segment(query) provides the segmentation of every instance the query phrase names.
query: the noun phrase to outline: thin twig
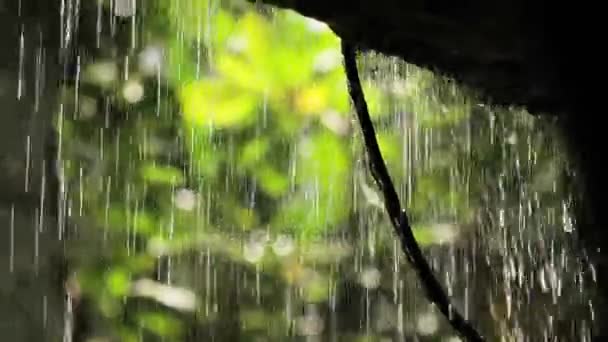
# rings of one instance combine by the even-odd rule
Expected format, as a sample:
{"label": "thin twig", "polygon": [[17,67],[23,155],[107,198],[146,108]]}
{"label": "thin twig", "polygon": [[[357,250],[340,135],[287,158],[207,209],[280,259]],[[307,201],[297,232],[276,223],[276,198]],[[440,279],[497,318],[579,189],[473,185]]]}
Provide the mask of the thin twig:
{"label": "thin twig", "polygon": [[469,341],[484,341],[483,337],[464,318],[453,306],[432,271],[420,249],[411,229],[406,211],[401,208],[400,201],[386,166],[377,142],[374,127],[369,115],[368,109],[358,74],[355,49],[348,42],[342,41],[342,51],[344,58],[344,65],[348,83],[348,87],[360,124],[368,156],[371,172],[384,197],[385,208],[389,216],[396,233],[400,241],[402,249],[411,264],[416,271],[430,301],[434,303],[445,316],[456,331],[465,339]]}

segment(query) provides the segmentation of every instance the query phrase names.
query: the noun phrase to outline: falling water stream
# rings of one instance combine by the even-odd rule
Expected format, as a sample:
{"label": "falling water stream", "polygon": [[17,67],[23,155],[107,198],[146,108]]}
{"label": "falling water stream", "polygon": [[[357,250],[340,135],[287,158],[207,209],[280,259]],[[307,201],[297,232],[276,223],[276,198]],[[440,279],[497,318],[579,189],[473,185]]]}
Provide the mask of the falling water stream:
{"label": "falling water stream", "polygon": [[[9,341],[459,341],[457,335],[426,298],[414,271],[405,259],[383,209],[382,198],[368,172],[364,150],[347,94],[338,39],[326,25],[293,12],[238,0],[65,0],[49,1],[21,0],[16,5],[0,1],[1,26],[6,31],[0,78],[0,97],[6,113],[2,127],[0,219],[4,226],[0,261],[6,273],[0,282],[0,333]],[[584,268],[571,209],[576,193],[569,181],[573,173],[551,118],[535,117],[517,108],[497,108],[481,104],[475,93],[437,75],[394,58],[367,51],[360,56],[361,77],[384,157],[412,222],[415,235],[438,278],[460,311],[492,341],[587,341],[593,324],[593,269]]]}

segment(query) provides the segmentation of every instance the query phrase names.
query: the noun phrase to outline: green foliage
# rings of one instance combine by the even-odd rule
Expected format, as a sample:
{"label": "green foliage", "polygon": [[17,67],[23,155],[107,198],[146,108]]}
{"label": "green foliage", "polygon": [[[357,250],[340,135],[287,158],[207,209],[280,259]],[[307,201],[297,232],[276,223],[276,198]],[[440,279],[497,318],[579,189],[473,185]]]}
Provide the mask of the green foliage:
{"label": "green foliage", "polygon": [[155,312],[143,312],[138,314],[138,319],[139,323],[142,328],[151,332],[160,337],[167,338],[172,338],[172,340],[180,336],[182,331],[183,331],[182,322],[176,319],[169,316],[160,314]]}
{"label": "green foliage", "polygon": [[106,281],[109,292],[112,296],[120,297],[128,294],[130,285],[129,272],[126,270],[118,268],[113,268],[107,276]]}
{"label": "green foliage", "polygon": [[[98,113],[94,105],[87,106],[92,115],[80,115],[82,105],[73,99],[75,88],[66,88],[56,127],[61,136],[62,165],[72,218],[84,220],[86,226],[104,233],[92,242],[90,259],[79,259],[78,278],[85,292],[95,299],[98,308],[106,317],[117,318],[132,300],[132,282],[147,277],[168,258],[185,259],[201,250],[270,276],[299,289],[302,303],[319,303],[329,300],[334,266],[352,258],[351,250],[329,243],[326,237],[353,230],[358,219],[369,219],[370,230],[385,232],[388,237],[371,242],[373,249],[390,250],[394,237],[385,216],[381,196],[360,166],[365,153],[353,122],[337,37],[323,24],[288,11],[259,11],[242,1],[151,1],[146,5],[144,31],[150,44],[162,46],[164,54],[160,83],[155,74],[146,78],[130,69],[131,79],[125,81],[121,70],[138,67],[103,61],[85,67],[84,78],[95,104],[105,103],[108,113]],[[373,120],[377,123],[379,145],[414,223],[414,234],[423,248],[441,242],[430,220],[468,221],[474,208],[471,201],[467,165],[458,164],[459,157],[474,155],[480,164],[495,166],[495,148],[484,146],[467,147],[467,142],[444,139],[465,131],[473,103],[450,83],[410,66],[394,77],[374,80],[373,63],[384,64],[390,59],[373,55],[363,66],[364,88]],[[178,341],[184,327],[182,322],[163,310],[137,311],[135,322],[117,329],[126,341],[139,340],[137,331]],[[127,103],[121,91],[126,81],[139,82],[149,96],[136,103]],[[239,316],[245,325],[254,329],[276,329],[261,321],[269,312],[243,310]],[[212,297],[205,297],[207,308],[217,304]],[[282,238],[290,248],[276,248]],[[266,235],[262,239],[254,234],[262,231]]]}
{"label": "green foliage", "polygon": [[143,165],[142,173],[143,180],[152,185],[166,185],[175,186],[183,184],[184,178],[181,170],[171,167],[161,167],[153,164]]}
{"label": "green foliage", "polygon": [[[288,231],[312,238],[329,228],[338,226],[348,212],[350,187],[345,182],[349,176],[350,161],[347,138],[322,125],[322,117],[329,113],[347,116],[349,108],[343,75],[340,68],[339,41],[329,30],[314,28],[312,22],[291,12],[280,12],[267,16],[246,10],[242,15],[228,16],[223,8],[219,8],[216,20],[221,21],[209,57],[209,73],[202,73],[198,79],[177,83],[185,130],[189,132],[186,145],[191,148],[192,163],[196,165],[195,174],[221,184],[235,162],[241,167],[232,182],[256,183],[261,196],[268,197],[277,217],[259,223],[268,224],[276,231]],[[223,195],[222,204],[234,203],[235,207],[227,208],[224,212],[238,212],[242,210],[231,196],[240,194],[234,192]],[[173,60],[171,70],[178,66],[187,68],[196,61],[182,58]],[[186,37],[194,37],[200,26],[181,26]],[[290,165],[285,162],[292,158],[297,165],[294,176],[288,176]],[[256,128],[261,122],[265,122],[264,127]],[[251,135],[255,129],[261,133]]]}

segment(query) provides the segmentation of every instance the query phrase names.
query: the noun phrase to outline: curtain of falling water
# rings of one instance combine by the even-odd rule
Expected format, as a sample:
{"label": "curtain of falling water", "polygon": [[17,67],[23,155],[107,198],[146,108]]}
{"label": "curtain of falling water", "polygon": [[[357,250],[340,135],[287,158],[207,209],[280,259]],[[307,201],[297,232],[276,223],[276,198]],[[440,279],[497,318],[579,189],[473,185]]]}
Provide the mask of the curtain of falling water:
{"label": "curtain of falling water", "polygon": [[[56,120],[61,169],[60,238],[66,237],[70,276],[66,281],[69,297],[65,340],[112,336],[122,341],[258,340],[363,341],[456,339],[442,317],[430,307],[400,251],[382,209],[381,199],[365,169],[364,154],[350,111],[340,60],[338,41],[325,25],[298,15],[240,1],[92,1],[62,0],[60,13],[65,81]],[[569,216],[570,192],[561,186],[561,173],[568,170],[550,124],[525,113],[485,107],[477,103],[472,95],[429,73],[385,56],[368,53],[361,60],[365,88],[378,130],[381,147],[414,223],[415,234],[456,305],[494,340],[585,339],[593,314],[571,232],[575,229]]]}

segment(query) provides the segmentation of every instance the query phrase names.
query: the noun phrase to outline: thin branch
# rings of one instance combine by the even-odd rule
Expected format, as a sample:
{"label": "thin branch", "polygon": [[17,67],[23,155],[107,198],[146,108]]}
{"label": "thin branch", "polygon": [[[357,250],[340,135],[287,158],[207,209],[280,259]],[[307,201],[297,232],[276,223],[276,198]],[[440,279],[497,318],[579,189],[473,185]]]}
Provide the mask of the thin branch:
{"label": "thin branch", "polygon": [[360,124],[368,156],[371,172],[384,197],[385,208],[396,233],[400,241],[402,249],[418,275],[429,300],[435,304],[448,320],[453,328],[465,339],[469,341],[484,341],[484,339],[476,330],[454,307],[435,277],[420,248],[413,234],[406,211],[401,208],[400,201],[386,166],[377,142],[375,130],[371,120],[359,77],[356,59],[356,51],[348,42],[342,41],[342,51],[344,58],[344,66],[347,77],[349,93],[353,102]]}

